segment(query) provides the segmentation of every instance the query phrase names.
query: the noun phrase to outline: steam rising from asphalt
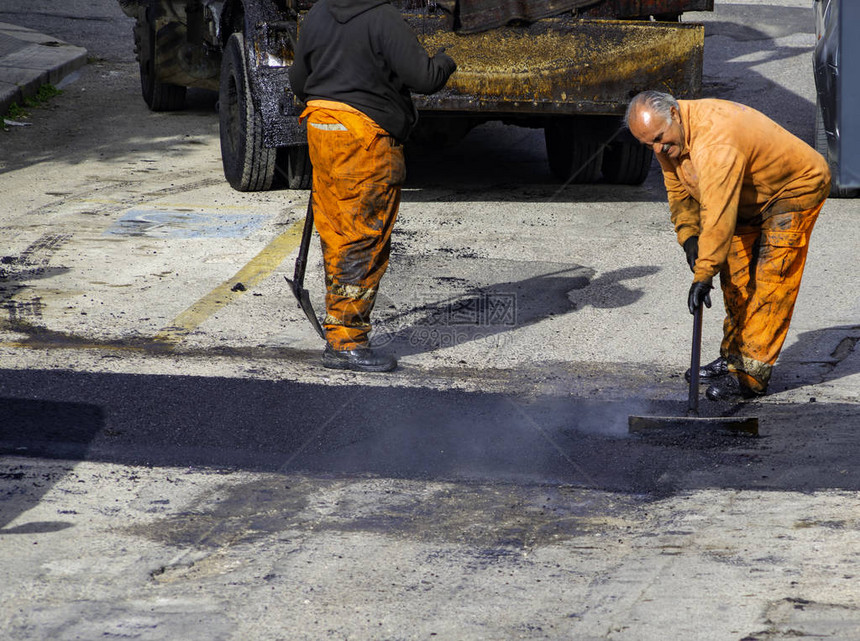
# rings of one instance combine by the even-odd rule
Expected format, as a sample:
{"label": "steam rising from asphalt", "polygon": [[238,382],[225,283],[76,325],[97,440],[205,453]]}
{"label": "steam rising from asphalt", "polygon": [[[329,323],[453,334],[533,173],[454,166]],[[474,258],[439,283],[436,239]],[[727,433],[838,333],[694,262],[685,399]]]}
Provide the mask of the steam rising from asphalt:
{"label": "steam rising from asphalt", "polygon": [[510,482],[592,483],[592,476],[602,469],[601,457],[611,455],[619,440],[628,437],[627,419],[630,414],[645,412],[645,403],[597,401],[556,397],[527,402],[501,395],[386,388],[374,390],[370,399],[359,392],[346,399],[343,405],[333,408],[332,417],[312,434],[305,444],[283,467],[283,471],[324,469],[333,473],[365,473],[396,477],[483,480]]}

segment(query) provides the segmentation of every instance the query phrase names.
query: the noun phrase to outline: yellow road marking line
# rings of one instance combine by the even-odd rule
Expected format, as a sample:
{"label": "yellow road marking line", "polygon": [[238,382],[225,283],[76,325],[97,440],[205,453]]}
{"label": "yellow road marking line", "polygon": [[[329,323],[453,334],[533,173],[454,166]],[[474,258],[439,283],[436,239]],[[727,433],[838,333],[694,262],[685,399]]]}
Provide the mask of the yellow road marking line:
{"label": "yellow road marking line", "polygon": [[242,295],[245,291],[233,291],[234,286],[241,282],[248,291],[271,275],[289,254],[299,246],[304,223],[302,219],[293,224],[284,232],[274,239],[250,261],[232,277],[215,288],[177,316],[174,320],[153,338],[157,341],[172,344],[178,343],[213,314]]}

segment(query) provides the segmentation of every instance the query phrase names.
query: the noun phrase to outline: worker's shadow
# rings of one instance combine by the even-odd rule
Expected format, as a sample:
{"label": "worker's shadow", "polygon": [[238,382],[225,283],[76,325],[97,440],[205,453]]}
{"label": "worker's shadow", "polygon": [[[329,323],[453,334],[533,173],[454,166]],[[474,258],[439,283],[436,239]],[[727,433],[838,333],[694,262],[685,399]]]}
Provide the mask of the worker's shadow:
{"label": "worker's shadow", "polygon": [[797,336],[797,340],[783,350],[773,371],[773,376],[769,388],[771,392],[785,391],[837,380],[860,372],[860,360],[854,353],[860,340],[860,325],[844,325],[803,332]]}
{"label": "worker's shadow", "polygon": [[576,311],[584,307],[609,308],[621,307],[635,303],[643,294],[642,290],[627,286],[624,282],[652,275],[660,269],[654,266],[629,267],[595,276],[593,270],[579,266],[571,267],[541,274],[518,281],[503,282],[486,286],[471,287],[459,294],[441,297],[430,292],[416,305],[405,304],[393,314],[381,317],[372,339],[374,346],[388,345],[400,356],[436,351],[474,341],[484,341],[488,349],[505,349],[505,335],[509,332]]}

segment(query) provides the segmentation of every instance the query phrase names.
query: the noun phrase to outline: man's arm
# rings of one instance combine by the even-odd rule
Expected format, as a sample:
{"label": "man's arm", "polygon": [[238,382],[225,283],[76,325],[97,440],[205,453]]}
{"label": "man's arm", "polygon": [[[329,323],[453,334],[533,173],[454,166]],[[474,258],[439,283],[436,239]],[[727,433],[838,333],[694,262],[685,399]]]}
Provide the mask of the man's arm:
{"label": "man's arm", "polygon": [[689,238],[700,235],[701,231],[700,212],[700,207],[698,202],[684,190],[680,193],[670,193],[667,184],[667,191],[669,202],[671,220],[675,230],[679,244],[683,246]]}
{"label": "man's arm", "polygon": [[661,166],[669,204],[671,218],[679,244],[683,246],[689,238],[699,235],[701,230],[700,215],[700,208],[699,204],[686,189],[675,173],[675,168],[668,159],[662,158],[658,153],[656,157]]}
{"label": "man's arm", "polygon": [[294,60],[288,71],[288,76],[291,90],[300,101],[305,102],[307,97],[304,90],[309,73],[305,59],[304,49],[300,40],[295,52]]}
{"label": "man's arm", "polygon": [[307,97],[304,91],[305,84],[308,76],[308,72],[304,60],[300,59],[297,55],[288,72],[291,90],[300,101],[305,102]]}
{"label": "man's arm", "polygon": [[694,161],[697,167],[701,167],[699,188],[701,193],[702,225],[699,241],[699,251],[695,269],[694,281],[702,282],[709,281],[718,273],[727,260],[736,224],[738,207],[746,165],[746,160],[736,148],[728,145],[717,145],[709,148],[697,156]]}
{"label": "man's arm", "polygon": [[434,93],[442,88],[456,68],[456,64],[452,58],[441,51],[430,57],[418,41],[410,26],[405,22],[397,9],[391,5],[386,5],[382,10],[379,34],[382,49],[388,63],[399,80],[411,91],[423,94]]}

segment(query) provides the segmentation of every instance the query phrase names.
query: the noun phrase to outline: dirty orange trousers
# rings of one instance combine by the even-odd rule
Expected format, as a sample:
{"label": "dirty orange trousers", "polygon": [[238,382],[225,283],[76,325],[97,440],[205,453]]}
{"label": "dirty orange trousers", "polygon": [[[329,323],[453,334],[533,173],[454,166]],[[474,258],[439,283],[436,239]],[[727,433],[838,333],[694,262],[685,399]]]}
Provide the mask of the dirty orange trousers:
{"label": "dirty orange trousers", "polygon": [[721,355],[727,359],[730,371],[735,373],[741,382],[756,392],[766,393],[771,373],[785,340],[800,286],[808,250],[808,242],[814,225],[824,202],[809,210],[772,215],[757,228],[739,228],[733,237],[727,262],[722,269],[720,277],[726,312]]}
{"label": "dirty orange trousers", "polygon": [[370,318],[375,302],[380,281],[388,266],[391,234],[398,213],[402,184],[405,178],[405,163],[403,147],[369,117],[343,103],[317,100],[309,102],[301,118],[306,119],[310,158],[313,168],[313,205],[315,225],[321,239],[326,281],[326,315],[323,322],[327,342],[336,350],[349,350],[369,345]]}

